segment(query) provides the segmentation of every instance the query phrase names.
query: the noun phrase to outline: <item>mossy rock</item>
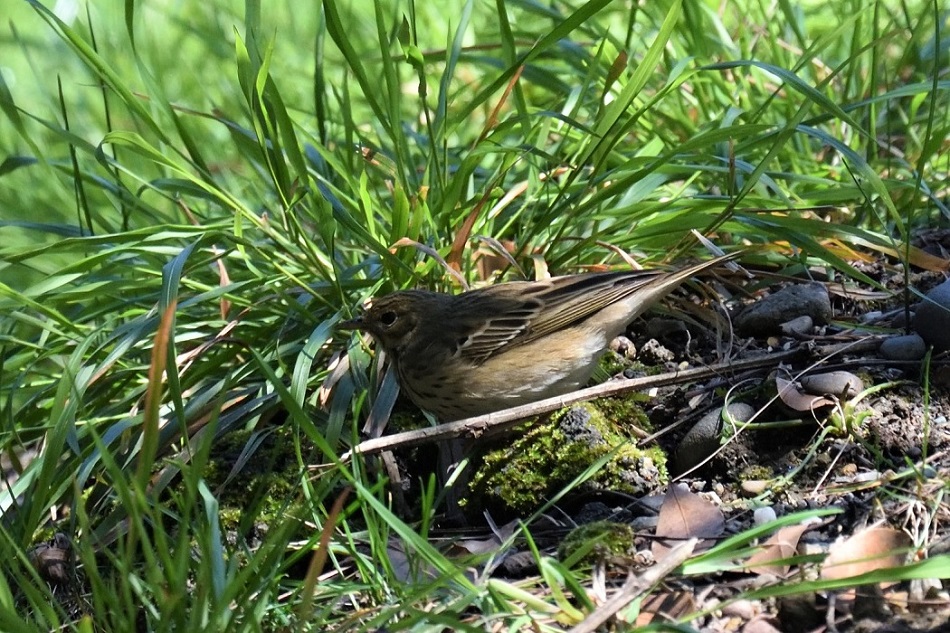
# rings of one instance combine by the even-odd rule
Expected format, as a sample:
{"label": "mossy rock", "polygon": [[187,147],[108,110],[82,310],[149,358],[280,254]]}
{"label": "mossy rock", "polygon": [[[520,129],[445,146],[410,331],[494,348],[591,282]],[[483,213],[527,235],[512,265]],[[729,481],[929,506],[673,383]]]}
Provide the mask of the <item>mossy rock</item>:
{"label": "mossy rock", "polygon": [[636,439],[626,429],[631,419],[640,427],[645,417],[639,406],[613,402],[606,405],[611,415],[606,415],[600,406],[586,403],[567,408],[554,415],[549,422],[535,426],[507,445],[485,455],[484,464],[473,477],[472,490],[485,505],[506,508],[520,513],[534,510],[601,459],[610,454],[609,461],[577,489],[582,491],[613,490],[631,494],[643,494],[663,485],[667,479],[666,456],[660,448],[637,448]]}

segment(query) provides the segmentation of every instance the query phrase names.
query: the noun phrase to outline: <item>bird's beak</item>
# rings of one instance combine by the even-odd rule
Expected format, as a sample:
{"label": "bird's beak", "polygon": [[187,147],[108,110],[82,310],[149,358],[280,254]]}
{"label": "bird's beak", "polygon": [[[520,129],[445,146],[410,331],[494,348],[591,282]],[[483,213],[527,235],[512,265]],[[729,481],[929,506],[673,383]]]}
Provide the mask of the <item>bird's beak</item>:
{"label": "bird's beak", "polygon": [[359,330],[363,329],[364,323],[362,315],[358,317],[338,323],[336,326],[337,329],[346,330]]}

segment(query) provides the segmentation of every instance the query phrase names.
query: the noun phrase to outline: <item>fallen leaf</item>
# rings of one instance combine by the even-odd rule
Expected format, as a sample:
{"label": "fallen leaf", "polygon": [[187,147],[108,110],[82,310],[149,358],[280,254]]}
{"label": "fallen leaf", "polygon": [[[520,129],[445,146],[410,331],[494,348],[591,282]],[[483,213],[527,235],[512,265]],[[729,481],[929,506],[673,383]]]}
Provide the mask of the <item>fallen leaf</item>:
{"label": "fallen leaf", "polygon": [[781,528],[764,543],[762,549],[748,559],[746,564],[749,571],[758,574],[772,574],[784,576],[789,572],[790,566],[786,564],[774,565],[774,561],[786,559],[795,555],[801,535],[808,529],[809,525],[793,525]]}
{"label": "fallen leaf", "polygon": [[663,592],[650,595],[644,598],[635,622],[635,626],[645,626],[653,622],[657,615],[662,616],[660,621],[665,622],[671,620],[676,620],[694,612],[696,608],[694,597],[691,592],[681,591],[677,592]]}
{"label": "fallen leaf", "polygon": [[783,403],[795,411],[801,412],[812,411],[828,405],[833,405],[835,401],[822,397],[804,393],[795,382],[787,379],[776,376],[775,381],[778,394]]}
{"label": "fallen leaf", "polygon": [[[685,484],[674,484],[668,491],[659,512],[655,538],[651,548],[655,558],[658,562],[668,551],[680,541],[690,538],[711,539],[722,535],[725,525],[724,517],[720,509],[702,497],[691,492]],[[707,549],[712,545],[712,541],[702,541],[697,546],[696,551]]]}
{"label": "fallen leaf", "polygon": [[877,570],[901,566],[907,558],[907,549],[910,545],[910,539],[904,532],[888,527],[873,527],[864,530],[839,543],[832,545],[822,567],[821,578],[825,580],[836,580],[856,576]]}

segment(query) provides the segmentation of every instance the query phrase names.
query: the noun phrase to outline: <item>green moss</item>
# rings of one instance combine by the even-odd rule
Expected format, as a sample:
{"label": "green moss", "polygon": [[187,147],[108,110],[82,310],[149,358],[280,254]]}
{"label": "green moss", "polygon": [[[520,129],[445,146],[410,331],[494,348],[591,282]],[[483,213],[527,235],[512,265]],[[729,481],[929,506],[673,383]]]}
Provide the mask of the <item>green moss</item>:
{"label": "green moss", "polygon": [[601,356],[597,371],[602,373],[608,378],[614,376],[623,372],[632,365],[629,361],[615,352],[609,350]]}
{"label": "green moss", "polygon": [[624,557],[632,555],[636,551],[634,530],[629,524],[607,521],[598,521],[577,527],[568,534],[558,548],[558,558],[562,561],[576,554],[581,554],[580,562],[590,564],[597,563],[617,557]]}
{"label": "green moss", "polygon": [[774,474],[771,469],[767,465],[751,464],[742,470],[737,477],[737,481],[754,480],[770,480],[774,478]]}
{"label": "green moss", "polygon": [[[658,448],[640,449],[626,429],[629,419],[642,420],[642,411],[627,404],[614,410],[612,415],[606,417],[597,405],[585,403],[557,412],[549,422],[529,429],[508,445],[488,453],[484,459],[484,464],[473,477],[472,490],[490,505],[500,505],[519,512],[530,512],[589,468],[592,464],[613,451],[613,455],[605,466],[581,485],[589,490],[609,489],[637,495],[662,485],[667,480],[666,455]],[[624,411],[624,415],[615,415],[620,410]]]}
{"label": "green moss", "polygon": [[234,476],[222,486],[231,473],[251,439],[251,431],[236,431],[228,434],[219,440],[215,447],[214,454],[205,473],[205,478],[211,490],[220,490],[219,500],[221,523],[224,530],[241,530],[248,527],[248,521],[270,525],[279,521],[286,511],[288,501],[293,498],[298,487],[299,470],[294,450],[293,432],[289,425],[276,428],[264,438],[256,448],[252,458],[243,460]]}
{"label": "green moss", "polygon": [[649,418],[644,410],[643,405],[651,401],[651,396],[641,392],[631,392],[631,393],[603,398],[597,401],[596,406],[606,418],[620,425],[632,425],[641,430],[650,433],[654,430]]}

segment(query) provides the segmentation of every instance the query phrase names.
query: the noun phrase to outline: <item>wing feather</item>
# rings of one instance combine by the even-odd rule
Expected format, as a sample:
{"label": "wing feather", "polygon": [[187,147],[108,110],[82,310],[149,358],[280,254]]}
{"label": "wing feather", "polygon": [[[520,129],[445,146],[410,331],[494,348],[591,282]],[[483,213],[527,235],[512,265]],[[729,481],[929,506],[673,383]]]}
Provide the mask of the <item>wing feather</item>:
{"label": "wing feather", "polygon": [[735,256],[727,255],[672,272],[659,270],[614,272],[572,275],[536,282],[511,282],[457,295],[454,308],[470,325],[455,342],[454,355],[477,366],[496,354],[582,322],[615,303],[639,294],[640,303],[630,309],[630,320],[687,278]]}

